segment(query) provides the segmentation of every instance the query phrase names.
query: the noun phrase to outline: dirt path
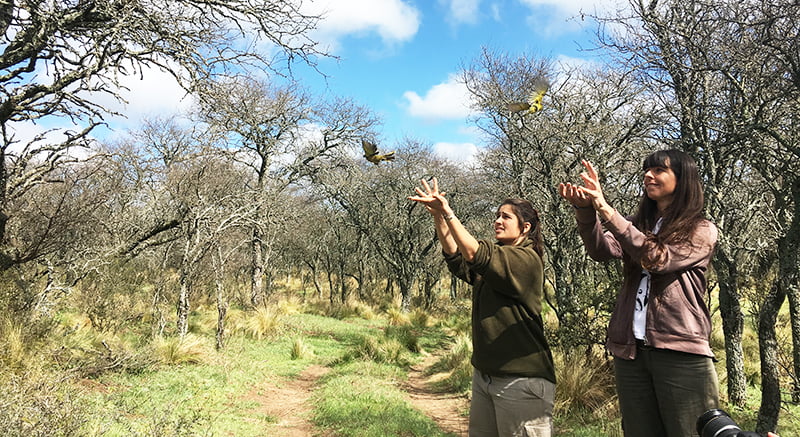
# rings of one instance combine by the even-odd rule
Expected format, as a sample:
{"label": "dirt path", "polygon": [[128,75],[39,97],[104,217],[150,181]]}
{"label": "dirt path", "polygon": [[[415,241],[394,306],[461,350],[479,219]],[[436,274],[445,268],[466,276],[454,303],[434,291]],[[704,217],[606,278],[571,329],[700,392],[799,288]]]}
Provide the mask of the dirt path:
{"label": "dirt path", "polygon": [[443,376],[437,374],[426,376],[425,371],[435,360],[436,356],[428,356],[424,361],[412,367],[409,372],[409,377],[403,388],[408,394],[413,406],[434,420],[442,430],[460,437],[467,436],[468,417],[465,415],[468,409],[469,400],[464,396],[447,393],[439,393],[433,390],[432,383]]}
{"label": "dirt path", "polygon": [[[270,427],[270,436],[281,437],[308,437],[319,435],[310,421],[310,415],[313,407],[309,401],[318,379],[329,371],[329,368],[317,365],[307,367],[296,379],[289,380],[279,386],[272,385],[255,388],[247,395],[248,399],[258,402],[261,406],[257,412],[276,418],[278,422]],[[407,392],[411,405],[433,419],[444,431],[460,437],[467,436],[467,418],[464,414],[468,406],[468,400],[463,396],[434,392],[430,383],[435,381],[438,375],[427,376],[423,373],[435,357],[430,357],[423,362],[412,367],[409,371],[409,379],[400,387]]]}
{"label": "dirt path", "polygon": [[280,386],[260,387],[257,394],[255,388],[247,397],[254,400],[263,406],[258,412],[277,418],[278,423],[270,428],[270,435],[277,437],[308,437],[314,435],[314,427],[309,419],[312,407],[309,401],[315,385],[318,379],[329,371],[327,367],[316,365],[312,365],[307,368],[295,379],[290,380]]}

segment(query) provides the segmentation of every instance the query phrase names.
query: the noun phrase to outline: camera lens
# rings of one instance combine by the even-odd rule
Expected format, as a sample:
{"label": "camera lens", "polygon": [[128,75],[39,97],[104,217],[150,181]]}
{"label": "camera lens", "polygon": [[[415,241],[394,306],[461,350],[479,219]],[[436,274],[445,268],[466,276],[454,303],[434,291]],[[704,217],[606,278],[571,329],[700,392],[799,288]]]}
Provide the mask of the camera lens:
{"label": "camera lens", "polygon": [[741,430],[725,411],[718,409],[711,409],[701,415],[698,419],[696,425],[698,433],[701,437],[735,437]]}

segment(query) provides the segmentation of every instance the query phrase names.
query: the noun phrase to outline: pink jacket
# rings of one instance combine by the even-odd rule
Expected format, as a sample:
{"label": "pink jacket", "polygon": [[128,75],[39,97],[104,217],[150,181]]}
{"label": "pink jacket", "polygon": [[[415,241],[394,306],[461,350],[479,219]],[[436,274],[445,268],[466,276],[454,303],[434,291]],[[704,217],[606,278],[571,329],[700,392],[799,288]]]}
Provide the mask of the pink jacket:
{"label": "pink jacket", "polygon": [[[706,291],[705,273],[713,255],[718,235],[717,226],[706,220],[700,223],[687,243],[678,245],[664,245],[647,236],[635,227],[630,220],[617,213],[605,225],[605,233],[593,209],[580,209],[575,212],[579,232],[590,257],[598,262],[617,258],[623,260],[626,272],[634,270],[641,271],[642,260],[647,261],[651,275],[651,290],[647,308],[645,343],[653,347],[713,357],[709,342],[711,327],[710,315],[705,301]],[[623,359],[633,359],[636,355],[636,346],[632,328],[635,301],[640,277],[626,274],[608,326],[607,347],[614,356]]]}

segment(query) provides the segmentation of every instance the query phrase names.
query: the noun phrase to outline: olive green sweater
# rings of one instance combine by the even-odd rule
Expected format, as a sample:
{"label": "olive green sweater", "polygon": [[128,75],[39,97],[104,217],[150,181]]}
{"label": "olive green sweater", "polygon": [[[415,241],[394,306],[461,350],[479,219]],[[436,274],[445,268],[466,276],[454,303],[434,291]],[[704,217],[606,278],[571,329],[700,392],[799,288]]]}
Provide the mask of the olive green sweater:
{"label": "olive green sweater", "polygon": [[472,364],[477,370],[490,375],[540,377],[556,383],[552,355],[545,336],[541,313],[543,297],[543,261],[533,248],[533,243],[528,239],[516,247],[481,240],[473,262],[467,263],[459,253],[444,256],[450,271],[458,277],[473,285],[472,310],[472,335],[473,347]]}

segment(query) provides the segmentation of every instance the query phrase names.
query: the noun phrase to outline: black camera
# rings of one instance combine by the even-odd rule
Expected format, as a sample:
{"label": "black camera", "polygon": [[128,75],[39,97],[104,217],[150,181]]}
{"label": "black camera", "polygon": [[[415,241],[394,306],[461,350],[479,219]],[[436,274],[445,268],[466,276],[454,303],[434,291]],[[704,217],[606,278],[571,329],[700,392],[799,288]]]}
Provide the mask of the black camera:
{"label": "black camera", "polygon": [[724,410],[718,409],[711,409],[702,414],[697,420],[696,425],[697,431],[700,437],[762,437],[758,433],[746,431],[742,431]]}

